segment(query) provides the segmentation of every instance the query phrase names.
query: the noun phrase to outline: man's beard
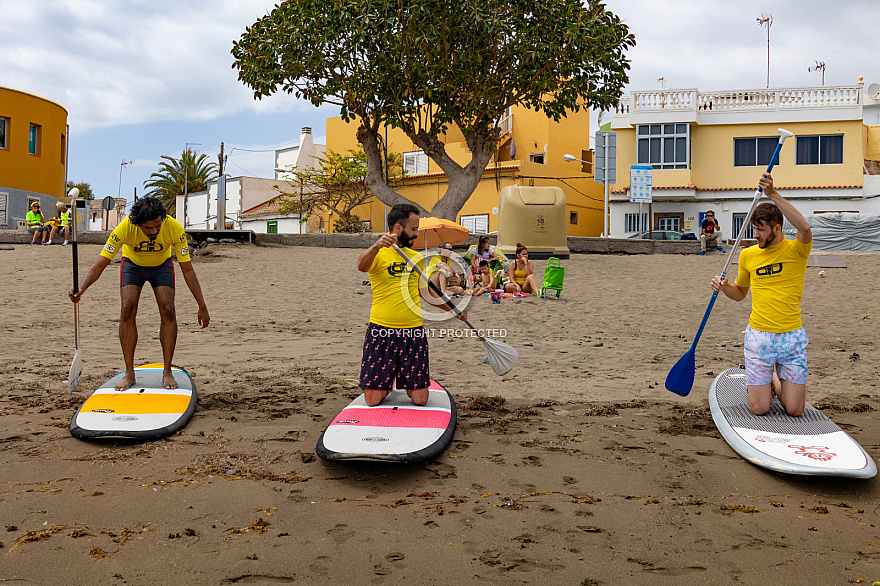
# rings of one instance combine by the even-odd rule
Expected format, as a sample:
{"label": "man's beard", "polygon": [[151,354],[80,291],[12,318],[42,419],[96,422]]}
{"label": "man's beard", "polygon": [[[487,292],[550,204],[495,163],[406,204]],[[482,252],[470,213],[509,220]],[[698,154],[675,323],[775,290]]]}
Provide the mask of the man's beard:
{"label": "man's beard", "polygon": [[408,236],[405,232],[401,232],[397,237],[399,243],[401,247],[407,248],[411,248],[412,245],[416,238],[417,237],[412,237]]}
{"label": "man's beard", "polygon": [[771,232],[770,236],[769,236],[762,242],[760,239],[758,242],[759,248],[763,249],[775,244],[776,236],[776,232]]}

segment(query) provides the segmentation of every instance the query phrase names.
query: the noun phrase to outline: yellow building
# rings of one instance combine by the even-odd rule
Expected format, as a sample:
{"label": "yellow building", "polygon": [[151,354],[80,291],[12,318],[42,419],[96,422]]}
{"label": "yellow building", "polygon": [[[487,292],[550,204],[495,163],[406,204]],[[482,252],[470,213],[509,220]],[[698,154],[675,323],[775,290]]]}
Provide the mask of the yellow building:
{"label": "yellow building", "polygon": [[44,208],[54,210],[56,199],[65,195],[68,126],[66,109],[55,102],[21,91],[0,86],[0,229],[16,229],[18,222],[24,220],[31,201],[40,201]]}
{"label": "yellow building", "polygon": [[[496,157],[486,168],[481,182],[459,213],[457,221],[477,233],[497,232],[500,194],[505,186],[552,186],[562,188],[565,193],[567,208],[567,235],[572,236],[597,236],[603,231],[603,187],[594,183],[591,168],[579,162],[563,162],[563,155],[572,154],[579,159],[589,160],[589,112],[584,109],[556,122],[541,113],[514,106],[500,123],[503,132]],[[400,130],[388,128],[388,152],[402,153],[408,176],[397,189],[399,193],[429,210],[446,192],[448,179],[444,172]],[[341,153],[361,148],[356,139],[357,123],[347,123],[338,117],[327,119],[326,148]],[[462,133],[456,128],[451,128],[445,137],[446,150],[451,158],[464,167],[471,159]],[[354,211],[361,220],[368,221],[373,232],[383,231],[385,221],[385,207],[377,198]],[[325,225],[333,226],[331,217]]]}
{"label": "yellow building", "polygon": [[[639,204],[629,202],[630,165],[651,165],[653,176],[653,200],[649,219],[647,204],[642,207],[642,216],[653,229],[699,233],[706,211],[714,210],[724,238],[736,238],[754,196],[758,180],[766,169],[779,137],[779,126],[795,134],[785,144],[773,173],[774,183],[782,195],[794,203],[805,216],[832,211],[848,211],[866,214],[880,214],[880,177],[869,172],[869,164],[880,151],[876,121],[880,103],[859,85],[701,92],[693,88],[635,92],[622,98],[611,117],[610,130],[617,133],[617,182],[611,188],[611,236],[628,237],[638,231]],[[747,226],[746,238],[751,238],[751,226]]]}

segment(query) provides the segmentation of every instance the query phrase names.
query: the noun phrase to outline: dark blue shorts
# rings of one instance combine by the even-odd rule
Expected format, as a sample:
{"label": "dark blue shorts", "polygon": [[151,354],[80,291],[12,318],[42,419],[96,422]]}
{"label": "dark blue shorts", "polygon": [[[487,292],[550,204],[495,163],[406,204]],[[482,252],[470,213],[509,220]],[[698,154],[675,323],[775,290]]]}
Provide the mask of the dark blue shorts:
{"label": "dark blue shorts", "polygon": [[171,258],[166,259],[164,263],[154,267],[144,267],[136,264],[127,258],[123,257],[120,273],[120,287],[128,285],[134,285],[140,288],[148,281],[154,289],[161,286],[175,288],[175,277],[173,265]]}
{"label": "dark blue shorts", "polygon": [[430,384],[427,338],[423,327],[407,328],[390,328],[370,323],[365,337],[359,387],[363,389],[386,390],[398,389],[409,390],[428,388]]}

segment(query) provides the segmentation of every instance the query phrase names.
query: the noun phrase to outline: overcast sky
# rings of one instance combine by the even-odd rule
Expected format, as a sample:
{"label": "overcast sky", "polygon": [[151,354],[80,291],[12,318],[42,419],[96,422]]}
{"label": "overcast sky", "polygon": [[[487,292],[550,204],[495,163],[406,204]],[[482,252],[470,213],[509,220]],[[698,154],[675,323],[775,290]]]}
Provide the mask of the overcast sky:
{"label": "overcast sky", "polygon": [[[55,100],[68,109],[70,129],[70,179],[90,181],[98,197],[120,193],[131,201],[133,187],[143,194],[143,182],[157,169],[161,154],[179,156],[187,142],[202,144],[194,147],[215,159],[223,140],[230,155],[227,171],[232,175],[272,176],[274,148],[297,144],[302,126],[312,126],[318,142],[323,138],[325,118],[339,114],[336,107],[317,108],[284,94],[257,101],[237,79],[230,52],[233,41],[276,4],[275,0],[186,0],[0,0],[0,84]],[[660,89],[662,77],[667,88],[730,89],[764,88],[767,74],[767,30],[756,23],[763,13],[773,14],[770,32],[770,84],[773,88],[821,85],[821,73],[807,71],[817,60],[826,63],[825,85],[856,85],[861,74],[866,84],[880,83],[880,66],[876,46],[880,4],[877,0],[845,0],[834,2],[815,0],[608,0],[605,5],[628,24],[638,44],[627,54],[632,64],[630,90]]]}

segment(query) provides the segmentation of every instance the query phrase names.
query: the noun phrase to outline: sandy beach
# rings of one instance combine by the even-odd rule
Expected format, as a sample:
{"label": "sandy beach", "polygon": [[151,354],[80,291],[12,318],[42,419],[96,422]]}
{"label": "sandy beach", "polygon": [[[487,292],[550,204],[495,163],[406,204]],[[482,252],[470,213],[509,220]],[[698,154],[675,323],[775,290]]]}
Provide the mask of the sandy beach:
{"label": "sandy beach", "polygon": [[[191,371],[200,401],[191,424],[173,437],[154,442],[85,442],[70,437],[69,421],[87,395],[124,366],[118,340],[118,262],[85,294],[80,311],[84,378],[70,396],[65,383],[74,345],[70,248],[17,245],[0,253],[6,276],[0,286],[4,334],[0,340],[0,581],[34,584],[256,584],[323,583],[373,584],[532,583],[549,580],[556,584],[847,584],[880,581],[880,481],[786,476],[763,470],[741,459],[721,438],[708,411],[707,392],[715,374],[743,363],[741,343],[751,304],[719,298],[697,350],[695,390],[683,399],[662,388],[666,374],[687,349],[712,295],[707,283],[723,266],[726,255],[574,255],[567,262],[563,299],[474,300],[467,306],[472,322],[519,350],[521,360],[510,374],[499,378],[485,365],[479,341],[455,335],[457,320],[429,323],[432,376],[454,395],[460,419],[452,446],[438,459],[420,464],[329,463],[315,457],[315,444],[324,427],[357,393],[357,379],[371,296],[354,264],[360,250],[211,244],[193,261],[213,320],[207,330],[198,330],[195,304],[178,271],[177,309],[180,328],[175,361]],[[853,436],[876,459],[880,451],[877,331],[879,266],[877,253],[844,255],[849,268],[808,268],[802,305],[810,346],[807,399]],[[137,363],[161,362],[156,305],[147,287],[140,303]],[[80,245],[80,277],[98,256],[99,245]],[[539,276],[547,262],[536,261]]]}

